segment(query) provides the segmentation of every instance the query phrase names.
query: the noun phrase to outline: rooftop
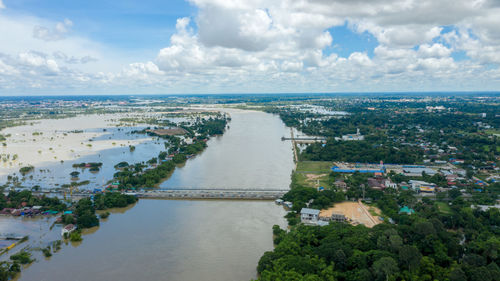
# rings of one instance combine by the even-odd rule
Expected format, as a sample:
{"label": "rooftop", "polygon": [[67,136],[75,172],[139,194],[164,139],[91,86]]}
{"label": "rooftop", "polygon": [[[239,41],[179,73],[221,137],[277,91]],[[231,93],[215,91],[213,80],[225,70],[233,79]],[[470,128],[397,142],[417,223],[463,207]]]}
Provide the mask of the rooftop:
{"label": "rooftop", "polygon": [[321,210],[306,208],[302,208],[301,210],[301,214],[302,214],[317,215],[315,216],[319,215],[320,211]]}

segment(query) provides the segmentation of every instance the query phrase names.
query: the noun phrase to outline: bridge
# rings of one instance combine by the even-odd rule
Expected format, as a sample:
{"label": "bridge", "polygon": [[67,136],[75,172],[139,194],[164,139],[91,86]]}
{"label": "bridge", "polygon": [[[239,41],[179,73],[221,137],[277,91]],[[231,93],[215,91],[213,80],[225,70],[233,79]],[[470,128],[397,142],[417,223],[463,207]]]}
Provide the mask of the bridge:
{"label": "bridge", "polygon": [[[257,189],[230,188],[226,189],[222,188],[170,188],[164,189],[150,188],[146,188],[136,191],[123,193],[137,196],[138,198],[151,199],[207,199],[230,200],[274,200],[282,197],[288,190],[284,188],[280,189],[271,189],[267,188]],[[72,200],[76,201],[82,198],[90,197],[93,194],[89,191],[85,192],[80,191],[80,192],[67,193],[66,196],[70,197]],[[60,191],[42,192],[32,192],[36,195],[63,196],[64,192]]]}
{"label": "bridge", "polygon": [[323,141],[325,141],[328,140],[324,137],[282,137],[281,140],[283,141],[287,140],[298,141],[319,141],[317,142]]}
{"label": "bridge", "polygon": [[288,190],[284,189],[237,189],[203,188],[191,189],[185,188],[187,189],[156,189],[138,192],[134,194],[139,198],[162,199],[206,199],[229,200],[274,200],[283,196]]}

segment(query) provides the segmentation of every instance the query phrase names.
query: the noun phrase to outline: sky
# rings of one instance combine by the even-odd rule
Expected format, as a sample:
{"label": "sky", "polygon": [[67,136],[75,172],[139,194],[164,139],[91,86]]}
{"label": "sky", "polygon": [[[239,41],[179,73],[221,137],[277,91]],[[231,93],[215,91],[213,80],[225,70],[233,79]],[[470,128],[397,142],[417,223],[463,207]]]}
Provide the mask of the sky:
{"label": "sky", "polygon": [[225,93],[314,93],[339,92],[500,91],[500,0],[201,0],[119,0],[94,0],[78,1],[56,0],[0,0],[0,95],[167,94]]}

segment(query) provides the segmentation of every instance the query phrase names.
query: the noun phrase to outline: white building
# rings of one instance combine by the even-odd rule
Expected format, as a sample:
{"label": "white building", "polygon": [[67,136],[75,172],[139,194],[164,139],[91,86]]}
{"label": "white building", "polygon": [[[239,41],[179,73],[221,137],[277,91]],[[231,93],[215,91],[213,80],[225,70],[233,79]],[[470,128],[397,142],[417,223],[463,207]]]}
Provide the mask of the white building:
{"label": "white building", "polygon": [[342,140],[347,141],[355,141],[364,140],[364,136],[360,134],[360,131],[358,127],[356,134],[350,134],[344,135],[342,136]]}
{"label": "white building", "polygon": [[428,175],[432,176],[436,174],[437,172],[434,170],[430,168],[424,167],[415,166],[413,167],[407,167],[403,166],[403,173],[407,176],[422,176],[423,171],[424,172]]}
{"label": "white building", "polygon": [[397,184],[393,182],[389,179],[386,179],[384,183],[385,187],[388,188],[392,188],[397,189]]}
{"label": "white building", "polygon": [[436,187],[436,184],[423,181],[414,180],[410,180],[409,183],[411,186],[413,190],[421,192],[434,192]]}
{"label": "white building", "polygon": [[64,236],[65,234],[69,234],[68,235],[75,230],[76,230],[76,226],[72,224],[67,224],[69,225],[64,226],[61,231],[61,235]]}
{"label": "white building", "polygon": [[307,208],[302,208],[301,211],[301,222],[306,223],[315,223],[318,221],[320,210],[313,209]]}

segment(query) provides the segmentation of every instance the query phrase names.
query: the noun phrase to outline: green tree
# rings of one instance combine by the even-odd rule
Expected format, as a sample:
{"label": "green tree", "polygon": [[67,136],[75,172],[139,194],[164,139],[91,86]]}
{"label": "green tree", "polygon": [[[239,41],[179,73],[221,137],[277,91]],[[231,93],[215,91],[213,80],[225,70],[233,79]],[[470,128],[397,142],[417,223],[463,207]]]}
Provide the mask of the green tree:
{"label": "green tree", "polygon": [[399,269],[397,263],[393,258],[389,257],[383,257],[373,263],[373,269],[375,273],[378,277],[382,279],[389,280],[389,277],[399,272]]}

